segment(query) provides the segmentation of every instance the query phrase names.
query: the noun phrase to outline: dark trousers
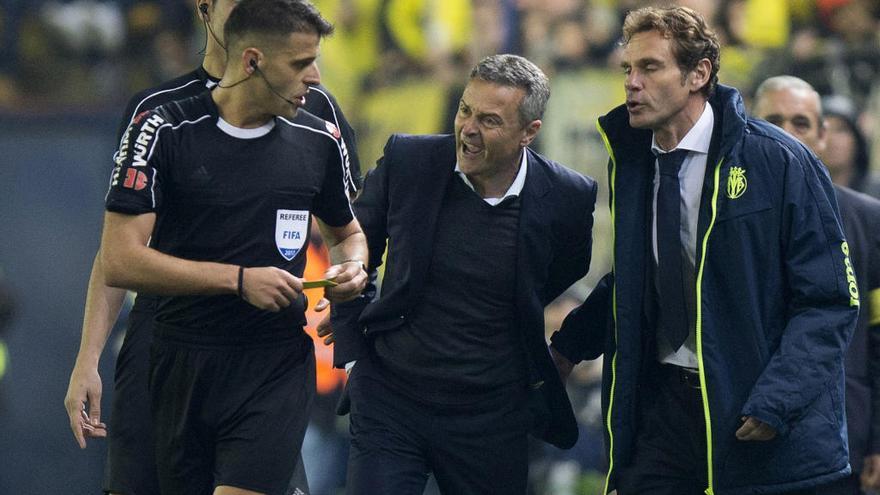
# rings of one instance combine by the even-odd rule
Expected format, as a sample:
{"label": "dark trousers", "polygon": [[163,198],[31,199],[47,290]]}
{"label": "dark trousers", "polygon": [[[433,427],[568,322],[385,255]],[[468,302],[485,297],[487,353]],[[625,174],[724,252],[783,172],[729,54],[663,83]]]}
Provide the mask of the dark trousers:
{"label": "dark trousers", "polygon": [[526,494],[527,486],[527,434],[531,418],[525,406],[525,396],[459,410],[437,408],[419,402],[388,386],[368,358],[355,364],[348,384],[351,401],[350,424],[352,437],[346,490],[349,495],[422,495],[429,473],[433,472],[441,492],[448,495],[493,494],[504,495]]}
{"label": "dark trousers", "polygon": [[859,473],[854,473],[849,476],[828,485],[821,490],[821,495],[862,495],[862,493]]}
{"label": "dark trousers", "polygon": [[[662,365],[658,363],[655,371],[649,374],[651,382],[644,387],[640,399],[638,432],[632,462],[619,470],[617,480],[617,495],[703,495],[708,483],[706,437],[701,393],[697,376],[672,365]],[[809,495],[823,493],[813,488],[805,491],[788,492],[782,495]]]}

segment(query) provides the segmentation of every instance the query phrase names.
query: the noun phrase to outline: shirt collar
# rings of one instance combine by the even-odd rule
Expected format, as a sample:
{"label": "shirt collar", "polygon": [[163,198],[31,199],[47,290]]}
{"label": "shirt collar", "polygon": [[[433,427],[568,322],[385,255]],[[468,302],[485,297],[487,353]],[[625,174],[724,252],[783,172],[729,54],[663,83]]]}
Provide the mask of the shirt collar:
{"label": "shirt collar", "polygon": [[[515,197],[520,195],[524,186],[527,172],[527,165],[528,163],[526,149],[522,149],[522,157],[518,173],[508,189],[502,197],[498,198],[482,198],[488,203],[494,206],[508,198]],[[455,172],[464,182],[468,187],[476,192],[472,183],[461,170],[458,163],[455,164]]]}
{"label": "shirt collar", "polygon": [[263,136],[269,133],[275,126],[275,118],[271,119],[266,123],[256,128],[241,128],[234,126],[226,121],[222,117],[218,117],[217,126],[219,128],[225,133],[233,137],[241,139],[255,139]]}
{"label": "shirt collar", "polygon": [[205,83],[205,87],[211,90],[219,84],[220,79],[217,78],[208,73],[204,66],[200,65],[197,69],[196,72],[199,78]]}
{"label": "shirt collar", "polygon": [[[714,124],[714,112],[710,104],[706,102],[703,112],[697,121],[674,149],[668,152],[681,149],[704,154],[708,154],[710,146]],[[654,136],[652,136],[652,152],[656,155],[667,153],[658,146]]]}

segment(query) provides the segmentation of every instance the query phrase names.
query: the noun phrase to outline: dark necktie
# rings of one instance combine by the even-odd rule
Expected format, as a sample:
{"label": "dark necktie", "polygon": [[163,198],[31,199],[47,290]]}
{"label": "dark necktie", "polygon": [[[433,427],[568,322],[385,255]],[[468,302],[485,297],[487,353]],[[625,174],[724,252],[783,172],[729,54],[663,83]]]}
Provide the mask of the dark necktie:
{"label": "dark necktie", "polygon": [[687,150],[677,150],[658,155],[660,178],[657,200],[657,243],[658,255],[657,278],[659,321],[659,330],[675,352],[679,349],[689,334],[688,317],[686,303],[686,289],[683,274],[683,249],[681,237],[680,183],[678,173],[687,154]]}

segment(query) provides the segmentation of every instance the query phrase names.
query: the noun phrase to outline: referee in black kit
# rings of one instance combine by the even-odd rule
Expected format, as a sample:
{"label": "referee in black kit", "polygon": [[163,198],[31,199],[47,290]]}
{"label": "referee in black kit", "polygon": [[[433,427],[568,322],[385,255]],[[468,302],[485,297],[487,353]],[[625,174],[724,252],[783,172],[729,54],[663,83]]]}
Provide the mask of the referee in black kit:
{"label": "referee in black kit", "polygon": [[[139,293],[129,314],[123,343],[116,362],[113,399],[108,429],[104,427],[101,415],[102,382],[98,372],[98,361],[124,301],[126,291],[106,286],[98,254],[92,269],[83,320],[81,345],[71,375],[65,400],[72,431],[81,448],[85,447],[88,438],[107,435],[108,449],[103,489],[107,494],[148,495],[159,493],[153,449],[147,380],[149,369],[149,350],[152,340],[152,327],[157,297],[144,293]],[[225,68],[226,57],[223,27],[237,0],[198,0],[193,6],[205,25],[206,37],[205,55],[201,65],[191,72],[134,95],[126,106],[116,137],[117,144],[135,117],[162,104],[197,95],[215,87]],[[354,132],[331,93],[321,85],[316,71],[307,82],[310,86],[304,110],[332,123],[340,130],[348,153],[347,172],[347,188],[351,198],[358,192],[361,179]],[[309,493],[301,460],[288,489],[288,493]]]}
{"label": "referee in black kit", "polygon": [[[304,105],[308,79],[315,77],[319,40],[333,29],[309,4],[284,0],[244,0],[232,11],[224,29],[229,58],[223,79],[213,92],[169,104],[135,118],[121,144],[119,162],[108,193],[101,262],[109,285],[160,294],[155,323],[150,379],[159,480],[162,494],[282,494],[295,464],[294,452],[299,450],[307,421],[307,405],[315,391],[312,341],[298,328],[305,324],[302,275],[311,214],[317,215],[334,264],[326,274],[339,284],[324,291],[330,301],[344,301],[357,295],[365,284],[366,243],[346,197],[344,154],[338,128],[297,109]],[[152,232],[152,247],[145,246]]]}

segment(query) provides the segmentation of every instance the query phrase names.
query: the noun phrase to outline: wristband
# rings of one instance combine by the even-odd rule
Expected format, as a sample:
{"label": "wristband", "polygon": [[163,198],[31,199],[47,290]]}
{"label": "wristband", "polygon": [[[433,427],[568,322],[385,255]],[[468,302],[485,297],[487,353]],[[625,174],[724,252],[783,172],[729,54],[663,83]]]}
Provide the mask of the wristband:
{"label": "wristband", "polygon": [[246,269],[242,266],[239,266],[238,274],[237,293],[237,294],[239,298],[243,298],[243,277],[244,269]]}

